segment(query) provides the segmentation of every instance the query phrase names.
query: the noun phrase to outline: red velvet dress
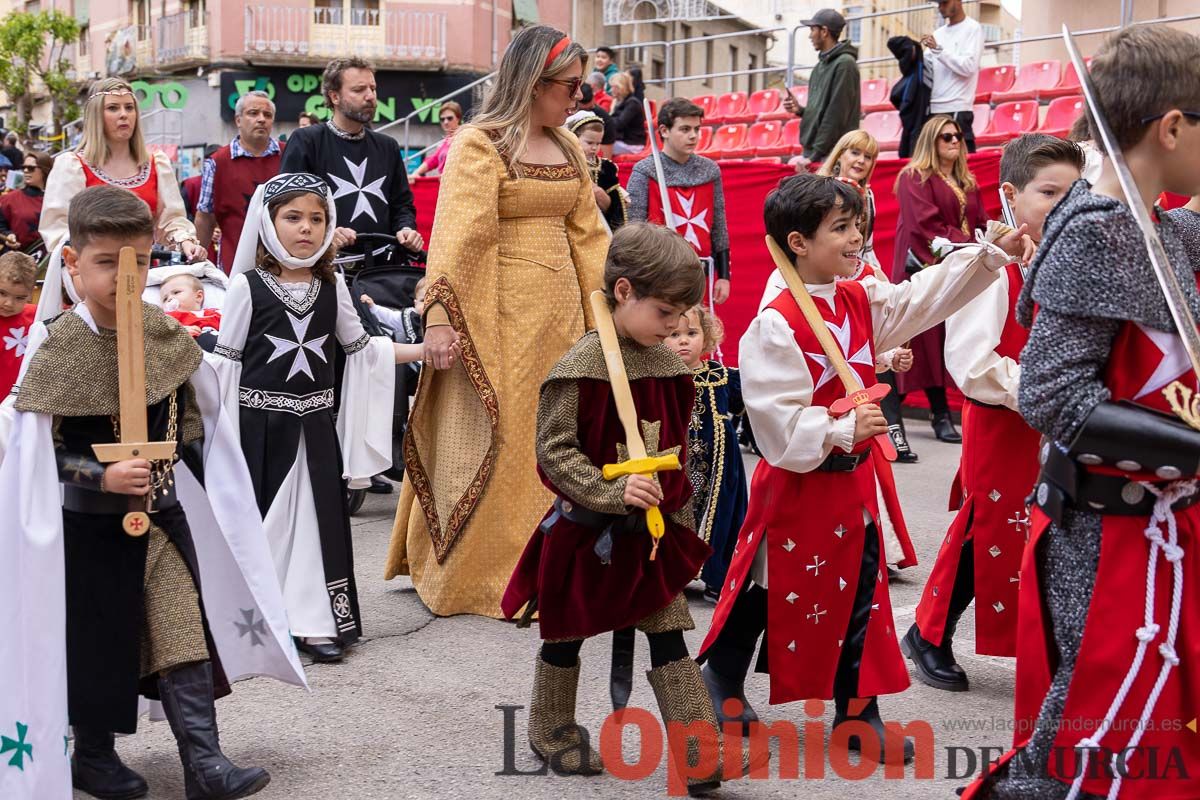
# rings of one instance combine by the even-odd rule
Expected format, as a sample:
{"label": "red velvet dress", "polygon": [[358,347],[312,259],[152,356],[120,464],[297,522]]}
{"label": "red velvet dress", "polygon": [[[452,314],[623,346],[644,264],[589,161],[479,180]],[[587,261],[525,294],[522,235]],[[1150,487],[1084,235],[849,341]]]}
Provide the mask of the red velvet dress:
{"label": "red velvet dress", "polygon": [[[900,213],[896,231],[892,275],[894,283],[909,278],[904,267],[909,250],[924,264],[929,265],[936,261],[931,250],[932,240],[939,237],[958,243],[974,241],[974,230],[987,226],[987,218],[978,189],[965,193],[965,204],[941,175],[933,175],[923,183],[911,174],[902,174],[897,182],[896,195]],[[913,338],[911,344],[914,354],[914,363],[911,371],[896,374],[898,390],[903,393],[934,387],[952,387],[953,383],[944,366],[945,327],[940,324]]]}
{"label": "red velvet dress", "polygon": [[82,155],[77,153],[85,178],[85,186],[89,187],[101,185],[109,185],[129,190],[145,202],[150,209],[152,218],[157,218],[158,210],[158,181],[157,172],[153,158],[132,178],[121,180],[111,180],[101,174],[96,170],[84,159]]}
{"label": "red velvet dress", "polygon": [[[664,497],[660,507],[668,526],[653,561],[649,558],[653,541],[643,525],[634,531],[612,531],[611,563],[603,563],[594,548],[602,532],[559,517],[544,531],[545,521],[556,517],[552,508],[531,537],[515,569],[500,605],[507,619],[515,617],[530,600],[537,598],[540,633],[543,639],[577,639],[629,627],[671,603],[700,570],[712,550],[693,531],[670,516],[688,507],[692,491],[685,469],[658,474]],[[646,377],[630,381],[633,400],[644,430],[648,424],[661,426],[658,443],[644,435],[649,453],[666,452],[677,447],[683,463],[694,399],[694,381],[689,371],[670,377]],[[578,378],[577,437],[579,449],[596,469],[619,462],[617,444],[626,440],[606,376]],[[585,498],[574,498],[554,484],[555,465],[538,463],[542,482],[562,500],[586,507]],[[546,411],[539,407],[539,438],[543,437],[541,420]]]}

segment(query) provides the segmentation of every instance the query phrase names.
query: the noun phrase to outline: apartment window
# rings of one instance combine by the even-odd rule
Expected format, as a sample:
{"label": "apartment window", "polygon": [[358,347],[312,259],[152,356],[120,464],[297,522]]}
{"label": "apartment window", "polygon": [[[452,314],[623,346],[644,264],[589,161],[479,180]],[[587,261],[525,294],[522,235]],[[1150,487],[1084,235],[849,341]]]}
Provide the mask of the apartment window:
{"label": "apartment window", "polygon": [[[682,46],[682,75],[687,76],[693,75],[692,68],[692,58],[693,44],[689,43]],[[693,38],[694,35],[692,26],[685,24],[681,24],[680,29],[680,39],[684,40]]]}
{"label": "apartment window", "polygon": [[137,36],[138,40],[147,40],[150,35],[150,4],[149,0],[132,0],[131,15],[134,23],[137,27]]}
{"label": "apartment window", "polygon": [[739,47],[730,45],[730,70],[731,74],[729,79],[730,83],[730,91],[737,91],[737,81],[738,77],[736,73],[740,70],[740,58]]}
{"label": "apartment window", "polygon": [[[848,23],[847,39],[852,43],[856,45],[861,43],[862,37],[863,20],[859,19],[851,19]],[[844,14],[848,18],[863,14],[865,11],[863,6],[846,6]]]}
{"label": "apartment window", "polygon": [[359,25],[376,26],[380,24],[380,0],[349,0],[351,25]]}
{"label": "apartment window", "polygon": [[85,25],[81,27],[79,37],[77,44],[77,50],[78,56],[83,57],[87,56],[89,51],[89,41],[90,31],[89,26]]}
{"label": "apartment window", "polygon": [[752,93],[757,90],[757,80],[759,76],[755,71],[758,67],[758,55],[751,52],[748,56],[748,68],[750,71],[748,75],[748,91]]}
{"label": "apartment window", "polygon": [[[705,53],[704,74],[709,74],[715,71],[715,59],[714,42],[710,37],[704,41]],[[712,78],[705,77],[704,82],[705,86],[712,86]]]}
{"label": "apartment window", "polygon": [[41,9],[41,4],[40,0],[31,0],[24,4],[24,11],[31,14],[39,13]]}
{"label": "apartment window", "polygon": [[184,9],[187,14],[187,23],[189,27],[194,28],[202,27],[206,24],[205,17],[205,4],[204,0],[188,0],[184,5]]}

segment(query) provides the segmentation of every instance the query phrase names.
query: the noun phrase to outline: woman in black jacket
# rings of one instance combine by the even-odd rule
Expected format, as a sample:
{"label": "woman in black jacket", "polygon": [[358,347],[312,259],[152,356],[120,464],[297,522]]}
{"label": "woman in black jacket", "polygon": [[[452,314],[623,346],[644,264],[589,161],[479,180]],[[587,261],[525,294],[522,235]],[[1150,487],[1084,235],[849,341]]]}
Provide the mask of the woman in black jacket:
{"label": "woman in black jacket", "polygon": [[632,80],[627,73],[617,73],[610,81],[610,88],[615,101],[611,115],[616,128],[616,140],[613,146],[613,155],[640,153],[647,143],[644,111],[641,103],[634,94]]}

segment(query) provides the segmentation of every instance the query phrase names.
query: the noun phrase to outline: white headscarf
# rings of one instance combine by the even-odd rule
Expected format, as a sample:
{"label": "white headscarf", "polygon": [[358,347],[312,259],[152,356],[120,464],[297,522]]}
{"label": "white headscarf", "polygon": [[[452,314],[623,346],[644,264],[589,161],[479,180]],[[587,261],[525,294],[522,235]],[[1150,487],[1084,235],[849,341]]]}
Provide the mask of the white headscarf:
{"label": "white headscarf", "polygon": [[[292,269],[310,268],[319,261],[331,245],[336,225],[336,207],[332,193],[325,181],[316,175],[305,173],[282,173],[258,186],[249,204],[242,232],[234,257],[230,277],[256,268],[258,242],[262,241],[266,249],[280,264]],[[325,236],[322,244],[312,256],[302,259],[292,256],[280,242],[267,206],[272,199],[283,193],[306,191],[325,198],[328,210]]]}
{"label": "white headscarf", "polygon": [[62,252],[66,242],[62,242],[52,251],[35,315],[35,321],[45,321],[63,312],[64,294],[69,297],[72,304],[78,304],[82,299],[77,293],[69,272],[64,268]]}

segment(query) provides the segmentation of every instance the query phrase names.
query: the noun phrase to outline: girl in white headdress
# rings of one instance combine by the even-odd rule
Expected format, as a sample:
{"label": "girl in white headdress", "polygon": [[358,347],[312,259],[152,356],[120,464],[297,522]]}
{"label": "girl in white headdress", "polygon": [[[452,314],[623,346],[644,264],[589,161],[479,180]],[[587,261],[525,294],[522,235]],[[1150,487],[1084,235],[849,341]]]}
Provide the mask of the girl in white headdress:
{"label": "girl in white headdress", "polygon": [[[367,336],[341,275],[334,272],[336,208],[327,185],[319,177],[304,173],[282,174],[259,186],[248,208],[246,224],[236,252],[215,357],[221,364],[223,398],[239,421],[241,442],[284,594],[291,630],[299,648],[318,661],[340,661],[344,648],[361,635],[344,480],[362,481],[390,466],[394,364],[420,360],[423,346],[398,344],[385,337]],[[339,347],[346,361],[335,423],[335,364]]]}

